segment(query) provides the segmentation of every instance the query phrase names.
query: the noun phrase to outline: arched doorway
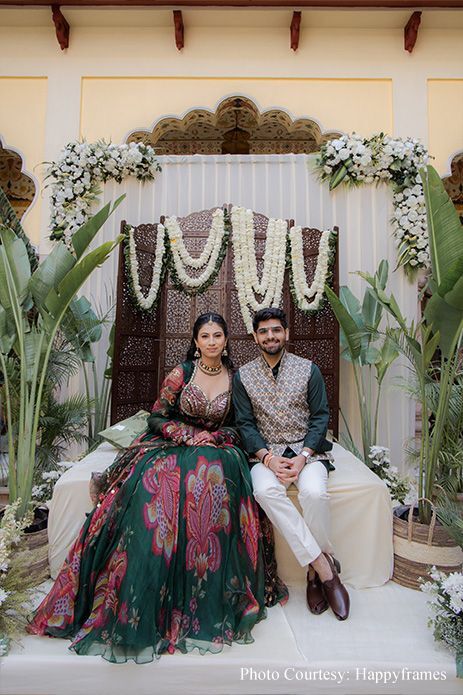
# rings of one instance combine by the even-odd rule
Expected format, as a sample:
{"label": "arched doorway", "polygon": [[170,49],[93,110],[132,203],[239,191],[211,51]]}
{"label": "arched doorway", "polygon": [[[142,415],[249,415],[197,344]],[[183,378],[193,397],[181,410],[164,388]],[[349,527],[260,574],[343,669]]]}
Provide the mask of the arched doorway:
{"label": "arched doorway", "polygon": [[318,151],[323,143],[339,135],[336,131],[323,133],[315,120],[304,118],[294,120],[283,109],[272,109],[261,112],[256,104],[247,97],[237,95],[224,99],[219,105],[214,113],[205,109],[194,109],[181,118],[168,117],[161,120],[155,125],[152,131],[144,130],[134,132],[128,137],[128,142],[143,142],[154,147],[158,155],[227,154],[308,154]]}

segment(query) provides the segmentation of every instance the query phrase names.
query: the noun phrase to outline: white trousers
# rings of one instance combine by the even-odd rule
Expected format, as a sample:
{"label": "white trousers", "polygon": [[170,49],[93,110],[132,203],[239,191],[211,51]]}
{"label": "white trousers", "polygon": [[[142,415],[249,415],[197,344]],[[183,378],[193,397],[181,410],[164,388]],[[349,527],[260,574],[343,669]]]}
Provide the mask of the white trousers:
{"label": "white trousers", "polygon": [[329,495],[327,491],[328,471],[322,462],[316,461],[304,466],[295,484],[298,489],[298,497],[303,513],[303,517],[287,495],[287,485],[281,483],[273,472],[261,463],[254,464],[251,471],[255,498],[270,520],[287,542],[301,566],[306,566],[319,556],[321,552],[333,553],[330,538],[330,524]]}

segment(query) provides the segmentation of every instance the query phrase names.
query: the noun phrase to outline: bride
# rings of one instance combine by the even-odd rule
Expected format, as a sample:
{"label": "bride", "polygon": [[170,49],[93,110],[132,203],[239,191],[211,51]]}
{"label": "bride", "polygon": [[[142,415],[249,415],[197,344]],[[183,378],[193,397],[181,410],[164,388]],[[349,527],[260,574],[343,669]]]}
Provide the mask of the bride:
{"label": "bride", "polygon": [[100,654],[112,663],[132,659],[141,663],[177,649],[184,652],[197,648],[201,653],[220,651],[224,644],[252,642],[251,629],[265,616],[263,555],[258,517],[246,455],[240,450],[235,432],[231,427],[231,367],[226,323],[220,315],[207,312],[196,319],[186,361],[174,368],[165,380],[148,420],[148,428],[107,470],[104,494],[85,522],[51,590],[33,616],[30,632],[73,639],[70,648],[79,654]]}

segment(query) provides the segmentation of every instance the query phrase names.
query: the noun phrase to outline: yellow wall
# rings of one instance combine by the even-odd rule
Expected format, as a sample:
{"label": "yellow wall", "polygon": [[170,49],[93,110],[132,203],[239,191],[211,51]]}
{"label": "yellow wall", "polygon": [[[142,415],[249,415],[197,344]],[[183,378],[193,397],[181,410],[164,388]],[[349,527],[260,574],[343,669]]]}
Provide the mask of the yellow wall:
{"label": "yellow wall", "polygon": [[429,134],[429,142],[430,152],[434,154],[436,158],[433,163],[440,173],[450,172],[450,159],[458,152],[463,152],[463,79],[445,80],[436,80],[430,79],[428,84]]}
{"label": "yellow wall", "polygon": [[[178,116],[195,107],[214,109],[221,99],[237,92],[253,99],[261,109],[283,107],[293,116],[317,119],[322,129],[370,134],[381,129],[399,137],[416,136],[429,148],[441,175],[448,172],[448,158],[463,147],[463,12],[434,13],[424,11],[417,42],[412,55],[403,50],[403,29],[410,11],[366,12],[304,12],[301,39],[297,53],[289,49],[289,26],[292,12],[202,11],[185,12],[185,48],[179,52],[175,46],[171,11],[142,10],[134,11],[64,9],[72,27],[69,50],[61,51],[46,7],[35,11],[0,8],[0,136],[5,144],[24,154],[24,169],[41,179],[40,162],[55,160],[64,144],[81,136],[93,140],[104,137],[120,143],[130,131],[150,127],[163,116]],[[48,221],[48,190],[43,193],[24,220],[31,239],[46,238]]]}
{"label": "yellow wall", "polygon": [[[23,160],[22,169],[28,174],[33,176],[37,184],[41,177],[36,167],[45,160],[44,151],[45,125],[47,100],[47,78],[10,78],[0,77],[0,137],[2,144],[5,148],[10,147],[19,152]],[[41,236],[40,223],[40,209],[41,205],[40,190],[34,204],[23,219],[23,224],[32,242],[38,244]]]}
{"label": "yellow wall", "polygon": [[84,78],[82,82],[81,135],[90,141],[102,137],[109,138],[116,142],[123,141],[129,132],[137,127],[148,128],[163,115],[179,115],[197,105],[214,110],[218,102],[228,95],[237,94],[248,96],[263,109],[279,106],[289,111],[293,117],[311,117],[319,122],[323,130],[357,131],[367,136],[378,131],[393,132],[392,85],[390,80],[338,79],[201,78],[120,78]]}

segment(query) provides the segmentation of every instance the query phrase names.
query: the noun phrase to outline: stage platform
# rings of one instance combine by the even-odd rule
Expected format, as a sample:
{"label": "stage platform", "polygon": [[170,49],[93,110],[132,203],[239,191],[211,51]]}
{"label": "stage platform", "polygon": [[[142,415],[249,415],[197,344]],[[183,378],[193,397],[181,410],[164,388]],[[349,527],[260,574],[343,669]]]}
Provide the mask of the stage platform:
{"label": "stage platform", "polygon": [[305,602],[305,586],[299,582],[290,586],[290,598],[285,607],[278,606],[268,610],[268,618],[255,627],[253,644],[228,647],[220,654],[202,656],[196,653],[168,655],[151,664],[110,664],[99,657],[79,656],[68,651],[68,641],[28,635],[20,646],[14,645],[9,656],[0,659],[0,695],[173,695],[232,695],[265,694],[298,695],[334,693],[341,695],[388,693],[431,695],[463,695],[463,681],[455,679],[454,655],[435,643],[427,623],[427,596],[388,581],[383,587],[351,590],[351,617],[345,622],[338,622],[329,610],[319,617],[308,613]]}

